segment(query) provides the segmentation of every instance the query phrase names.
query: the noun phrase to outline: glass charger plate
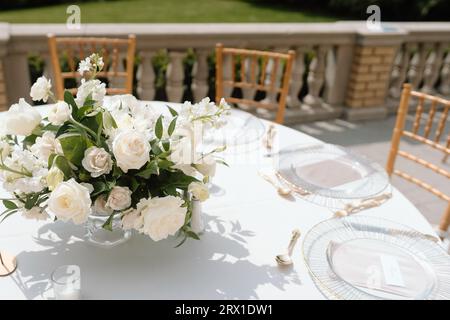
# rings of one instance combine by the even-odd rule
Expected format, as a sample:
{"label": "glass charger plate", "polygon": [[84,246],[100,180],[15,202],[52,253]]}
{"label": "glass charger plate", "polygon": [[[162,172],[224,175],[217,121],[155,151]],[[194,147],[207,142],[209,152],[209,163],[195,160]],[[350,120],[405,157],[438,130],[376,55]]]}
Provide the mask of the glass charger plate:
{"label": "glass charger plate", "polygon": [[249,113],[237,109],[233,109],[230,115],[225,116],[223,120],[227,123],[222,127],[211,131],[205,134],[203,142],[208,145],[215,145],[219,146],[223,145],[232,146],[236,146],[248,144],[258,141],[262,138],[266,130],[262,121],[258,118]]}
{"label": "glass charger plate", "polygon": [[450,257],[440,245],[432,240],[427,236],[399,223],[383,219],[359,215],[327,220],[316,225],[307,233],[303,242],[303,255],[309,271],[314,281],[323,294],[331,299],[450,299]]}
{"label": "glass charger plate", "polygon": [[389,184],[389,180],[386,172],[380,165],[343,147],[329,144],[319,144],[310,146],[294,145],[280,150],[277,170],[281,179],[283,179],[286,183],[307,191],[312,194],[327,198],[344,199],[359,199],[368,198],[381,193]]}

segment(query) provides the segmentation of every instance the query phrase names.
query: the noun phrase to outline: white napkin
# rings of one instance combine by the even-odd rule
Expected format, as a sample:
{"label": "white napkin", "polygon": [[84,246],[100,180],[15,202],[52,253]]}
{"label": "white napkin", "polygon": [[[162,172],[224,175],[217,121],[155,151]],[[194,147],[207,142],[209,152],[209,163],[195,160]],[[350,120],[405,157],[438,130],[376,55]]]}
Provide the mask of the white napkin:
{"label": "white napkin", "polygon": [[332,266],[332,270],[342,279],[351,285],[395,295],[397,296],[381,295],[381,297],[399,299],[403,297],[407,299],[414,299],[421,298],[420,294],[431,287],[433,283],[433,274],[416,261],[408,254],[391,245],[380,246],[378,241],[362,240],[353,244],[349,242],[339,243],[331,240],[328,249],[328,256]]}

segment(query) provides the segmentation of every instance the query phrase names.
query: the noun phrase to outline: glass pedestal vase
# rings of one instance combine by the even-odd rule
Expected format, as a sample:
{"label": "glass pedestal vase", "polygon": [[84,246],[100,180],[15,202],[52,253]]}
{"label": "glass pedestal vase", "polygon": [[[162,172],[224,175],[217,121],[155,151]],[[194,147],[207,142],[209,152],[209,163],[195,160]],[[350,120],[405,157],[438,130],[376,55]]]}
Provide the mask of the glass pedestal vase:
{"label": "glass pedestal vase", "polygon": [[88,217],[86,225],[87,230],[86,239],[89,243],[98,246],[106,248],[113,247],[123,243],[129,240],[132,234],[131,230],[123,230],[121,226],[121,221],[120,214],[116,214],[112,219],[112,224],[111,222],[112,229],[111,231],[103,228],[104,223],[105,224],[109,217],[108,215],[98,214],[94,212]]}

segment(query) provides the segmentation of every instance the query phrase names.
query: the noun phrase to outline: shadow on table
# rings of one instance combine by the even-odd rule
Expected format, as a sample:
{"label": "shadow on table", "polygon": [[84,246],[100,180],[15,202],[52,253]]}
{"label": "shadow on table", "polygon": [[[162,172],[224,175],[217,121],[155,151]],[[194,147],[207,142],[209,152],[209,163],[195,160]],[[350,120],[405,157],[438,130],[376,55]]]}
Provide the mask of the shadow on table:
{"label": "shadow on table", "polygon": [[35,238],[36,242],[43,247],[40,251],[23,251],[17,256],[19,264],[14,279],[28,299],[47,297],[52,290],[49,280],[51,271],[59,266],[67,264],[78,264],[81,268],[83,298],[90,299],[239,299],[259,298],[255,291],[258,286],[270,284],[280,289],[290,283],[301,283],[297,274],[293,269],[282,270],[275,265],[256,265],[248,259],[251,255],[246,246],[247,238],[255,236],[251,231],[242,229],[239,222],[226,222],[207,215],[207,227],[201,241],[189,240],[179,248],[173,248],[177,243],[175,239],[155,243],[145,235],[134,235],[131,240],[120,246],[109,249],[98,248],[81,241],[84,231],[83,227],[57,222],[48,224],[40,228]]}

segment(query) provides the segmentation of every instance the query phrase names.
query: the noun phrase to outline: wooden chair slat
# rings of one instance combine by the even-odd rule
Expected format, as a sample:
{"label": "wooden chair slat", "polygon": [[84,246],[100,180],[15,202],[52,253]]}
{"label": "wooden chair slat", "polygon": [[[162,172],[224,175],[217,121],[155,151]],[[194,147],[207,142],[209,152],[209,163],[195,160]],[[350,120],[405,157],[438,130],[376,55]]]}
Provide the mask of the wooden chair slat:
{"label": "wooden chair slat", "polygon": [[[80,80],[82,77],[77,71],[78,60],[84,59],[92,53],[98,53],[102,55],[105,69],[97,74],[98,77],[104,77],[109,79],[116,78],[127,78],[124,82],[124,88],[107,88],[107,94],[131,94],[132,92],[134,63],[136,47],[136,39],[134,35],[129,35],[128,39],[101,38],[89,37],[57,37],[49,34],[48,39],[51,60],[54,72],[56,95],[58,99],[63,99],[64,91],[64,79],[73,79]],[[60,59],[61,50],[67,52],[68,62],[70,72],[64,72],[61,70]],[[120,58],[120,53],[124,51],[124,57],[126,49],[126,71],[118,71],[118,64],[121,63]],[[67,88],[71,93],[76,94],[78,88]],[[112,51],[108,50],[110,46],[114,49]]]}
{"label": "wooden chair slat", "polygon": [[[444,163],[450,152],[450,134],[448,135],[446,146],[440,142],[447,120],[448,112],[450,101],[445,99],[416,91],[412,91],[410,84],[404,84],[399,106],[396,123],[393,131],[390,150],[386,167],[386,171],[390,176],[394,174],[406,180],[415,184],[449,203],[441,219],[439,228],[442,232],[446,232],[450,225],[450,196],[427,183],[403,171],[394,168],[397,155],[414,162],[450,180],[450,172],[443,168],[408,152],[399,149],[400,141],[402,137],[406,137],[426,145],[444,153]],[[419,102],[416,109],[412,130],[405,130],[406,115],[408,111],[410,98],[411,96],[419,98]],[[438,104],[444,104],[444,109],[439,119],[437,128],[435,132],[435,136],[433,140],[429,138]],[[425,101],[431,101],[431,105],[422,135],[420,133],[421,119],[423,114]]]}
{"label": "wooden chair slat", "polygon": [[[295,55],[293,51],[289,51],[287,54],[274,52],[263,51],[234,48],[224,48],[222,44],[216,44],[216,103],[222,98],[231,103],[242,104],[258,108],[262,108],[276,111],[275,121],[283,124],[286,99],[289,87],[289,81],[292,70],[292,62]],[[268,93],[279,93],[279,97],[278,102],[269,99],[269,102],[262,100],[258,101],[233,97],[223,97],[224,89],[225,86],[234,88],[253,89]],[[223,80],[223,65],[224,55],[230,56],[231,60],[231,79]],[[237,81],[235,71],[237,62],[236,56],[239,56],[240,70],[240,79]],[[285,68],[281,79],[277,79],[280,75],[281,63],[285,63]],[[258,82],[257,67],[257,63],[261,60],[260,76]],[[270,79],[266,84],[266,77],[269,67],[271,68]],[[273,60],[271,66],[267,66],[271,58]]]}

